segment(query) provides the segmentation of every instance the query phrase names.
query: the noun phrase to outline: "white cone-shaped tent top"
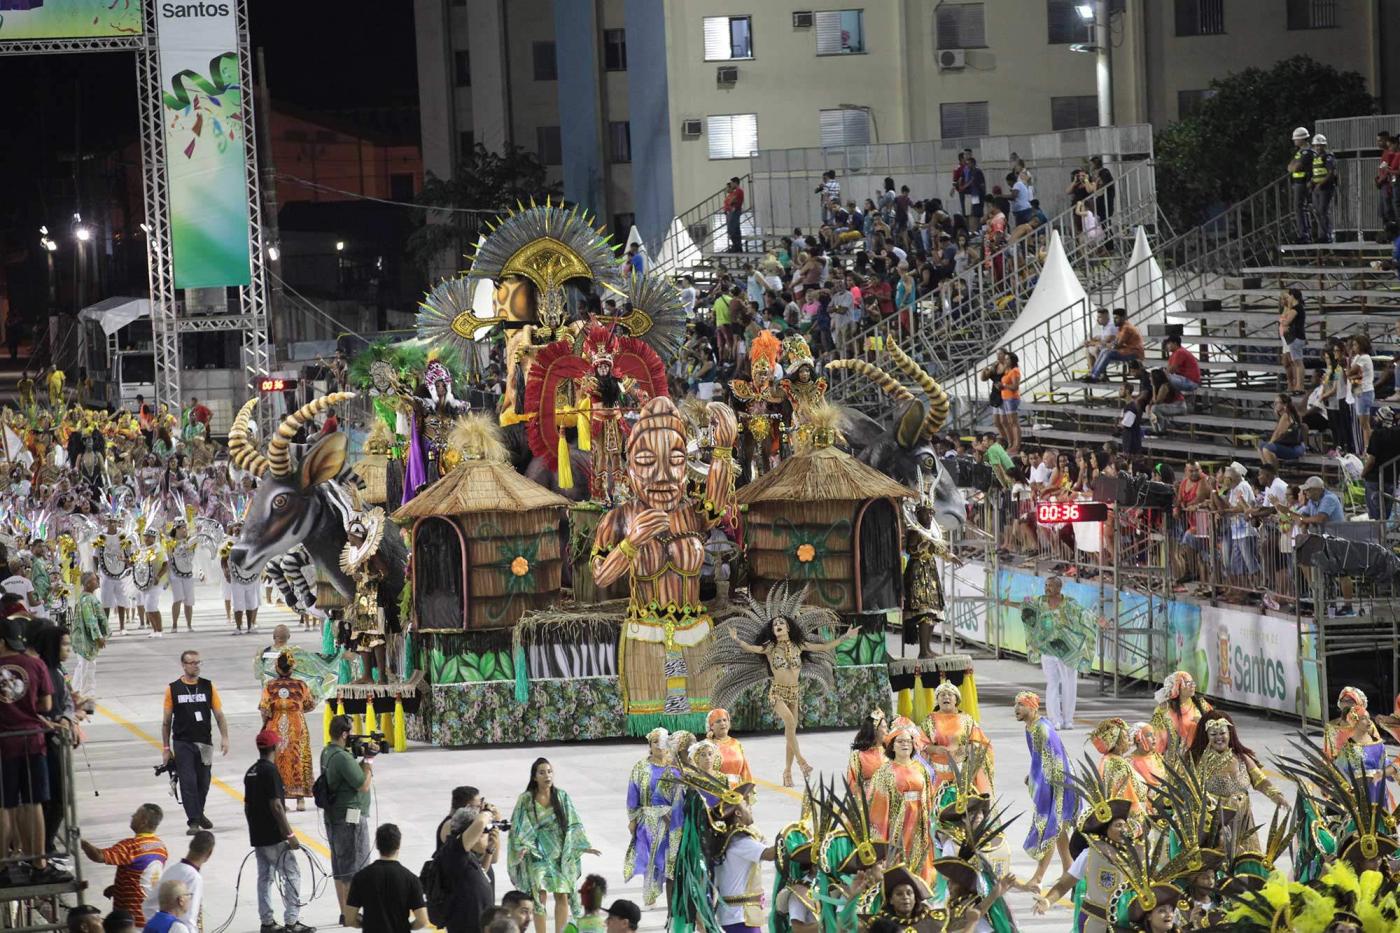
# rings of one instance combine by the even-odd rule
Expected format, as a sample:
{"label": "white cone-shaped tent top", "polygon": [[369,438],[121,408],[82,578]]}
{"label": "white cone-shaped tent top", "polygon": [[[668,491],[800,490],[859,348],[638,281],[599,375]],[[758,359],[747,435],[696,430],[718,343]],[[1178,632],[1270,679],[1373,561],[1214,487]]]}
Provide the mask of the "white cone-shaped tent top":
{"label": "white cone-shaped tent top", "polygon": [[1133,252],[1127,268],[1115,291],[1109,308],[1126,308],[1129,320],[1145,333],[1146,324],[1164,322],[1168,314],[1184,312],[1185,307],[1175,294],[1152,253],[1144,227],[1137,226]]}
{"label": "white cone-shaped tent top", "polygon": [[664,238],[653,263],[652,269],[660,274],[673,275],[684,269],[692,268],[702,261],[703,255],[690,236],[678,215],[673,220]]}
{"label": "white cone-shaped tent top", "polygon": [[[1065,379],[1083,340],[1083,328],[1064,327],[1068,316],[1077,315],[1088,317],[1090,303],[1086,292],[1069,263],[1058,231],[1053,231],[1036,287],[1014,322],[997,344],[1018,354],[1023,381],[1044,374],[1052,364],[1065,366]],[[987,384],[977,379],[978,372],[996,360],[996,346],[984,358],[959,377],[950,392],[965,404],[971,400],[975,411],[981,409],[979,400],[987,397]]]}

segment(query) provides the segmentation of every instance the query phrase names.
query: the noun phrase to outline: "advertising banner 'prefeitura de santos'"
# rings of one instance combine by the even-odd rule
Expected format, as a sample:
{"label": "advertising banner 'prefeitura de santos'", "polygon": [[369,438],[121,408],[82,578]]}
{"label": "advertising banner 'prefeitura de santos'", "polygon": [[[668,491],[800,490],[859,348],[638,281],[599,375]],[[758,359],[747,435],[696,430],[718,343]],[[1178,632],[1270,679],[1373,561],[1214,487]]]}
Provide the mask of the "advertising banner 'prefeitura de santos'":
{"label": "advertising banner 'prefeitura de santos'", "polygon": [[143,29],[142,0],[120,0],[116,4],[109,0],[4,0],[0,5],[0,47],[7,41],[20,41],[106,38],[142,35]]}
{"label": "advertising banner 'prefeitura de santos'", "polygon": [[250,218],[246,183],[243,96],[238,58],[239,46],[234,0],[191,2],[151,0],[158,3],[158,39],[163,89],[174,283],[177,288],[205,288],[250,284],[249,226]]}

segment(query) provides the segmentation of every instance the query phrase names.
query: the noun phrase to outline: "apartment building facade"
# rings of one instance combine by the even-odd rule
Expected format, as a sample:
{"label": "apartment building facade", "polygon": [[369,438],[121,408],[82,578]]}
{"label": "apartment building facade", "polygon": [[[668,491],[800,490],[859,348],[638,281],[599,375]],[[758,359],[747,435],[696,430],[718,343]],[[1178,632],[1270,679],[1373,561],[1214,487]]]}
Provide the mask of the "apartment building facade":
{"label": "apartment building facade", "polygon": [[[1074,50],[1093,41],[1076,0],[881,0],[833,8],[762,0],[415,0],[425,169],[441,176],[478,141],[494,151],[509,143],[533,150],[563,184],[566,196],[586,205],[622,237],[634,221],[651,243],[677,214],[719,190],[728,177],[747,173],[750,154],[761,148],[829,147],[1040,132],[1098,125],[1094,55]],[[1400,85],[1387,48],[1400,33],[1400,3],[1358,0],[1114,0],[1111,32],[1114,122],[1167,124],[1200,104],[1213,78],[1301,53],[1361,73],[1378,96],[1391,99]]]}

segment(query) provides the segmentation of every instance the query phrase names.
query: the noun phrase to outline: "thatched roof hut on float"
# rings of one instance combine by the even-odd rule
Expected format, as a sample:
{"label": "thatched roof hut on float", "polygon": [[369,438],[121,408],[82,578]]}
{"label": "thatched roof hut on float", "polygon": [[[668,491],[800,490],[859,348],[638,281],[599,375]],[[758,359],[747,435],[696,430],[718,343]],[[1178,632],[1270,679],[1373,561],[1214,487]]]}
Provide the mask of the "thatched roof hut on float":
{"label": "thatched roof hut on float", "polygon": [[460,419],[448,442],[462,456],[461,463],[394,513],[395,521],[412,521],[413,614],[418,632],[456,632],[511,628],[526,611],[556,604],[562,580],[563,554],[558,525],[570,501],[517,473],[506,461],[506,452],[495,425],[483,415]]}
{"label": "thatched roof hut on float", "polygon": [[915,492],[831,445],[835,431],[828,427],[811,430],[812,448],[794,455],[736,493],[739,503],[747,508],[743,529],[749,568],[749,584],[755,598],[764,598],[772,587],[784,581],[810,586],[808,601],[842,613],[873,613],[900,608],[902,600],[900,499],[915,497]]}

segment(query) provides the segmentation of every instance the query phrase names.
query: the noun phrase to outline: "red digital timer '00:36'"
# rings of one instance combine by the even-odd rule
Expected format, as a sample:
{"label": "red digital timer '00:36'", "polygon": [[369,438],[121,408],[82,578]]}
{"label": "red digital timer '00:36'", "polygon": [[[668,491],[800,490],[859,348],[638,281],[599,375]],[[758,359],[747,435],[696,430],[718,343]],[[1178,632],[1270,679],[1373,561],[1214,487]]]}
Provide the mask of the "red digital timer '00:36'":
{"label": "red digital timer '00:36'", "polygon": [[1044,501],[1037,505],[1037,522],[1044,524],[1056,524],[1070,522],[1101,522],[1107,520],[1108,504],[1101,502],[1056,501]]}

